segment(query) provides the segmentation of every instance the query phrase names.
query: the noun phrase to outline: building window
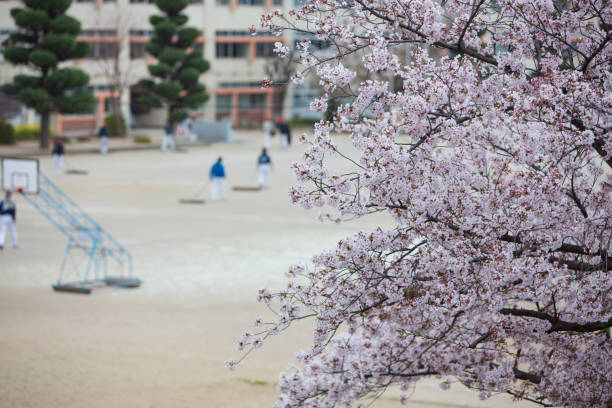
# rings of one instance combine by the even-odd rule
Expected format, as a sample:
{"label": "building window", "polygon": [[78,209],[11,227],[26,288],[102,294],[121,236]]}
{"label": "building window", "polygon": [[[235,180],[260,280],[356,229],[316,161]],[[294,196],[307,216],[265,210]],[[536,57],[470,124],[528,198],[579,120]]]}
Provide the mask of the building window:
{"label": "building window", "polygon": [[129,33],[131,38],[130,45],[130,59],[136,59],[145,58],[147,53],[146,52],[146,44],[153,35],[153,30],[133,29]]}
{"label": "building window", "polygon": [[261,109],[263,110],[266,106],[266,95],[262,94],[240,94],[238,98],[238,107],[240,111],[250,110],[255,109]]}
{"label": "building window", "polygon": [[145,58],[146,56],[146,43],[140,42],[131,42],[130,45],[130,59],[136,59]]}
{"label": "building window", "polygon": [[221,112],[231,112],[232,104],[232,99],[231,95],[217,95],[216,98],[216,111],[220,113]]}
{"label": "building window", "polygon": [[200,42],[196,42],[192,47],[192,52],[198,52],[202,53],[203,56],[204,52],[204,44]]}
{"label": "building window", "polygon": [[282,0],[273,0],[273,5],[278,7],[282,7],[283,3]]}
{"label": "building window", "polygon": [[146,44],[153,35],[153,30],[133,29],[129,33],[131,38],[130,45],[130,59],[136,59],[145,58],[147,53],[146,52]]}
{"label": "building window", "polygon": [[215,114],[216,120],[222,120],[226,118],[230,118],[232,110],[232,95],[216,95],[215,100]]}
{"label": "building window", "polygon": [[238,4],[240,5],[253,6],[263,6],[264,4],[264,0],[238,0]]}
{"label": "building window", "polygon": [[270,58],[275,56],[274,51],[273,53],[274,48],[274,44],[272,43],[266,42],[268,43],[256,43],[256,57],[259,58]]}
{"label": "building window", "polygon": [[248,44],[244,43],[216,43],[216,58],[245,58],[248,54]]}
{"label": "building window", "polygon": [[258,31],[253,34],[246,30],[218,30],[214,32],[216,37],[274,37],[275,35],[268,31]]}
{"label": "building window", "polygon": [[218,37],[246,37],[250,36],[249,32],[245,30],[219,30],[215,31],[215,36]]}
{"label": "building window", "polygon": [[114,42],[92,42],[92,48],[90,54],[85,58],[92,59],[110,59],[116,57],[118,54],[118,44]]}
{"label": "building window", "polygon": [[130,3],[139,3],[152,4],[156,1],[154,0],[130,0]]}
{"label": "building window", "polygon": [[[11,33],[16,32],[16,30],[12,28],[0,28],[0,45],[4,44],[10,37]],[[0,62],[4,62],[4,57],[0,47]]]}
{"label": "building window", "polygon": [[218,84],[218,88],[261,88],[261,81],[257,82],[222,82]]}
{"label": "building window", "polygon": [[114,101],[118,99],[117,98],[107,97],[109,98],[104,98],[104,107],[106,114],[113,113]]}
{"label": "building window", "polygon": [[87,87],[87,91],[88,90],[95,93],[98,92],[109,92],[110,90],[110,86],[108,85],[91,85]]}
{"label": "building window", "polygon": [[117,35],[116,30],[82,30],[80,34],[80,36],[87,37],[114,37]]}
{"label": "building window", "polygon": [[230,0],[216,0],[216,5],[221,6],[228,6],[230,4]]}
{"label": "building window", "polygon": [[130,30],[130,36],[143,37],[152,37],[154,32],[153,30],[143,30],[133,29],[135,30]]}
{"label": "building window", "polygon": [[91,59],[108,59],[117,57],[119,53],[119,46],[115,30],[82,30],[80,37],[85,37],[84,40],[90,42],[91,46],[91,52],[84,58]]}

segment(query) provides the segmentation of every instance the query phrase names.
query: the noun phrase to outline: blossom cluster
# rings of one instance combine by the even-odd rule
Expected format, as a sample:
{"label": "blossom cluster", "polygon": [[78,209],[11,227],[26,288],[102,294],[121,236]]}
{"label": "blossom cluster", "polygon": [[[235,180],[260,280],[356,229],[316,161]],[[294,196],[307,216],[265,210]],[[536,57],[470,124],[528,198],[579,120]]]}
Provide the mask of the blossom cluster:
{"label": "blossom cluster", "polygon": [[[313,0],[283,16],[270,12],[260,20],[264,28],[276,31],[294,29],[335,43],[336,56],[319,59],[306,41],[298,46],[305,69],[296,79],[314,73],[327,93],[312,103],[311,108],[323,112],[332,93],[343,97],[332,122],[319,121],[312,134],[299,137],[305,147],[301,160],[292,167],[299,184],[290,190],[290,200],[306,208],[321,207],[334,222],[384,212],[393,220],[394,228],[373,228],[340,241],[336,248],[313,257],[311,265],[290,267],[288,286],[281,291],[261,290],[257,298],[278,312],[277,320],[257,323],[257,333],[240,338],[239,349],[259,348],[268,336],[280,334],[296,320],[311,317],[315,322],[312,347],[296,354],[299,366],[280,376],[278,408],[356,406],[362,396],[397,385],[406,391],[422,378],[433,377],[447,390],[454,381],[479,391],[483,400],[499,392],[547,406],[602,407],[612,406],[612,252],[612,74],[612,8],[607,0],[486,0],[437,2],[429,0]],[[334,136],[348,134],[358,157],[344,154]],[[359,55],[368,75],[363,77],[345,61],[351,54]],[[330,156],[347,159],[342,172],[328,166]]]}

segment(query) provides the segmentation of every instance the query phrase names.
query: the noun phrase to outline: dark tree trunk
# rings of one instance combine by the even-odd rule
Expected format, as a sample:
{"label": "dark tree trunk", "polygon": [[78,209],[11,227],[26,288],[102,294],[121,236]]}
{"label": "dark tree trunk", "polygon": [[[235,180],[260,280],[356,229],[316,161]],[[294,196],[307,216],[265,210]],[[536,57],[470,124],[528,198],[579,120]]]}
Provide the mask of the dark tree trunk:
{"label": "dark tree trunk", "polygon": [[120,106],[120,99],[118,98],[113,98],[113,104],[112,102],[115,125],[115,126],[117,130],[117,134],[120,138],[125,136],[125,130],[123,126],[122,117]]}
{"label": "dark tree trunk", "polygon": [[41,118],[40,133],[40,148],[45,150],[49,150],[50,134],[50,112],[44,112],[40,114]]}
{"label": "dark tree trunk", "polygon": [[287,91],[287,85],[285,85],[274,91],[273,102],[273,112],[275,117],[281,117],[285,116],[284,113],[284,103]]}
{"label": "dark tree trunk", "polygon": [[[114,58],[114,70],[113,74],[114,84],[111,95],[113,99],[113,107],[116,127],[117,129],[117,135],[120,137],[124,137],[127,129],[124,128],[122,119],[121,104],[121,100],[123,89],[121,69],[120,64],[121,60],[120,57],[122,45],[121,39]],[[127,117],[123,119],[127,121]]]}

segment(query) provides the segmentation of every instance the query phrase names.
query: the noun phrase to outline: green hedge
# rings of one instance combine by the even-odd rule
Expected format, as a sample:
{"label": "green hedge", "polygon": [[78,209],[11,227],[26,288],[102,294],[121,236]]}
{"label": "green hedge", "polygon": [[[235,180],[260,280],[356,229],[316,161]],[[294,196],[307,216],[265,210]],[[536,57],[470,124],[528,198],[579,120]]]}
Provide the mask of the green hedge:
{"label": "green hedge", "polygon": [[[106,116],[106,122],[109,128],[109,132],[111,137],[115,137],[119,136],[119,133],[117,128],[114,114],[109,114],[111,115]],[[127,135],[127,129],[125,120],[121,115],[120,118],[121,125],[123,129],[123,136]]]}
{"label": "green hedge", "polygon": [[13,144],[15,143],[14,132],[13,126],[9,123],[5,121],[2,119],[0,119],[0,144]]}
{"label": "green hedge", "polygon": [[320,121],[319,119],[315,119],[297,118],[293,118],[286,121],[286,123],[290,126],[300,127],[301,126],[314,126],[314,124]]}
{"label": "green hedge", "polygon": [[146,144],[151,143],[151,139],[150,136],[144,135],[135,135],[133,138],[134,143],[141,143]]}
{"label": "green hedge", "polygon": [[[27,125],[20,125],[16,126],[14,130],[15,130],[14,135],[15,141],[32,140],[40,140],[40,124],[31,125],[25,124]],[[53,138],[54,134],[54,129],[50,127],[50,137]]]}

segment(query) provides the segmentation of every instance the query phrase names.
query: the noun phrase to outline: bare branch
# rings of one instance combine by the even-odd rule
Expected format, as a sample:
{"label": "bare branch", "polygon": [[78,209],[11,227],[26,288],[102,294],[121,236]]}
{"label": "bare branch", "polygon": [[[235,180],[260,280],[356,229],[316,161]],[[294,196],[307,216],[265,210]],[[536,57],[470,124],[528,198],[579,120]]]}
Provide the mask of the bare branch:
{"label": "bare branch", "polygon": [[591,322],[582,324],[560,320],[560,319],[544,312],[526,309],[522,309],[504,308],[499,311],[502,315],[507,315],[525,317],[530,317],[550,322],[551,326],[547,331],[547,333],[558,332],[577,332],[582,333],[602,331],[612,326],[612,316],[608,321],[598,322]]}

